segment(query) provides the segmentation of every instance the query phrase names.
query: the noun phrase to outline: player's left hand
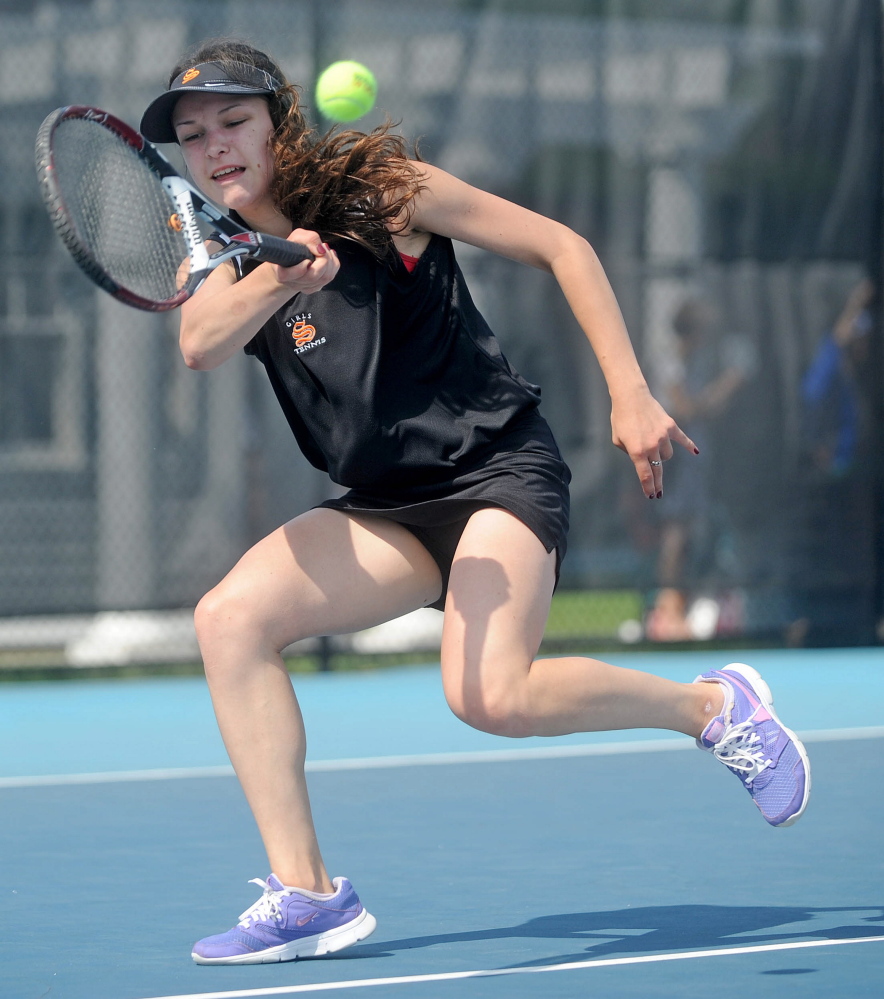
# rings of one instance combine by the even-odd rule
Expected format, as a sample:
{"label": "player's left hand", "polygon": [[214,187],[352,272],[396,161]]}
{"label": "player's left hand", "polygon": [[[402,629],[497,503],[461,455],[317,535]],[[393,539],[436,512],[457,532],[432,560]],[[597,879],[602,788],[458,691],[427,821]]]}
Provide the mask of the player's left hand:
{"label": "player's left hand", "polygon": [[663,462],[671,458],[674,451],[673,444],[679,444],[694,455],[699,455],[699,450],[694,443],[648,392],[626,398],[618,398],[613,401],[611,414],[612,440],[616,446],[627,453],[633,462],[644,493],[649,498],[661,498],[663,491]]}

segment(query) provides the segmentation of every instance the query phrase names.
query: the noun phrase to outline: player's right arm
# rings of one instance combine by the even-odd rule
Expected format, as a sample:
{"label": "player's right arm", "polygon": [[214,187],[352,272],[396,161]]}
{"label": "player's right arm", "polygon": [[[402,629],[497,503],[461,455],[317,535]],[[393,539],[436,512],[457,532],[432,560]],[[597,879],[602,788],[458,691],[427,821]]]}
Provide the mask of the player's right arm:
{"label": "player's right arm", "polygon": [[217,367],[239,352],[268,320],[298,292],[311,293],[318,291],[336,276],[340,265],[336,254],[322,242],[318,233],[296,229],[288,238],[306,246],[315,256],[288,269],[264,262],[239,281],[232,263],[224,264],[211,273],[202,287],[180,309],[179,346],[187,367],[197,370],[209,370]]}

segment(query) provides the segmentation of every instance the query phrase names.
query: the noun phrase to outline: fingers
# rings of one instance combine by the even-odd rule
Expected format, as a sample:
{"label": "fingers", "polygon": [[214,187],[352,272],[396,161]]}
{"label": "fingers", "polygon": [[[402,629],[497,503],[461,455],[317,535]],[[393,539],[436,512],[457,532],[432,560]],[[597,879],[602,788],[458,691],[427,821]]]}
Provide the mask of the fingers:
{"label": "fingers", "polygon": [[669,444],[670,458],[673,450],[671,444],[672,440],[694,454],[699,455],[700,451],[693,441],[676,425],[670,430],[667,443]]}
{"label": "fingers", "polygon": [[[661,457],[662,447],[657,450],[656,454],[644,455],[646,454],[631,456],[645,495],[650,499],[660,499],[663,495],[663,461],[669,459]],[[670,445],[669,450],[671,458],[672,449]]]}
{"label": "fingers", "polygon": [[662,458],[642,455],[637,455],[632,459],[644,493],[649,499],[662,498],[663,480]]}
{"label": "fingers", "polygon": [[313,255],[313,259],[304,261],[292,267],[276,267],[277,280],[295,291],[307,294],[315,293],[332,281],[340,270],[340,263],[337,253],[314,231],[295,229],[287,239],[305,246]]}
{"label": "fingers", "polygon": [[656,444],[630,456],[634,464],[645,495],[650,499],[661,499],[663,495],[663,463],[671,459],[674,453],[673,440],[694,455],[699,455],[699,450],[691,439],[674,423],[668,435],[661,438]]}

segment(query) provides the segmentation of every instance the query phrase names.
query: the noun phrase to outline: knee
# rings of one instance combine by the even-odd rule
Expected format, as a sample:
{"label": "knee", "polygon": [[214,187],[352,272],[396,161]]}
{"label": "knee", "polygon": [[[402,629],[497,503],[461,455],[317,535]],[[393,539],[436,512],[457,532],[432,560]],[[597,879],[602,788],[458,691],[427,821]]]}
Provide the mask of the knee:
{"label": "knee", "polygon": [[446,700],[453,713],[462,721],[474,728],[492,734],[512,738],[524,738],[533,734],[531,720],[518,690],[512,687],[484,682],[469,683],[462,678],[457,687],[446,684],[445,691]]}
{"label": "knee", "polygon": [[238,658],[247,658],[254,652],[270,653],[281,650],[271,648],[273,641],[271,622],[267,620],[266,609],[260,606],[251,598],[247,589],[228,579],[223,581],[205,595],[197,604],[194,615],[194,623],[197,639],[206,664],[220,660],[233,661]]}
{"label": "knee", "polygon": [[202,597],[196,607],[194,614],[194,624],[200,647],[219,639],[223,640],[227,635],[240,631],[245,615],[239,601],[235,599],[223,582]]}

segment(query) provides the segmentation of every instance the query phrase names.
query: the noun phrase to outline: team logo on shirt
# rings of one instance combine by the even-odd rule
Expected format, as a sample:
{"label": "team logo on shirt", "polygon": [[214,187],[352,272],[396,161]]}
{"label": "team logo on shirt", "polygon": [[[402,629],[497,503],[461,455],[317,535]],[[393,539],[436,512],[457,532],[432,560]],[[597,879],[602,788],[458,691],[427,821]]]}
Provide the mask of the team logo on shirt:
{"label": "team logo on shirt", "polygon": [[312,325],[308,324],[307,319],[312,318],[308,315],[305,319],[299,318],[295,320],[292,326],[292,336],[297,346],[303,346],[313,340],[316,334],[316,328]]}
{"label": "team logo on shirt", "polygon": [[286,326],[290,328],[292,337],[295,342],[294,352],[298,354],[325,343],[326,337],[316,338],[316,328],[311,324],[312,314],[307,313],[294,316],[286,322]]}

